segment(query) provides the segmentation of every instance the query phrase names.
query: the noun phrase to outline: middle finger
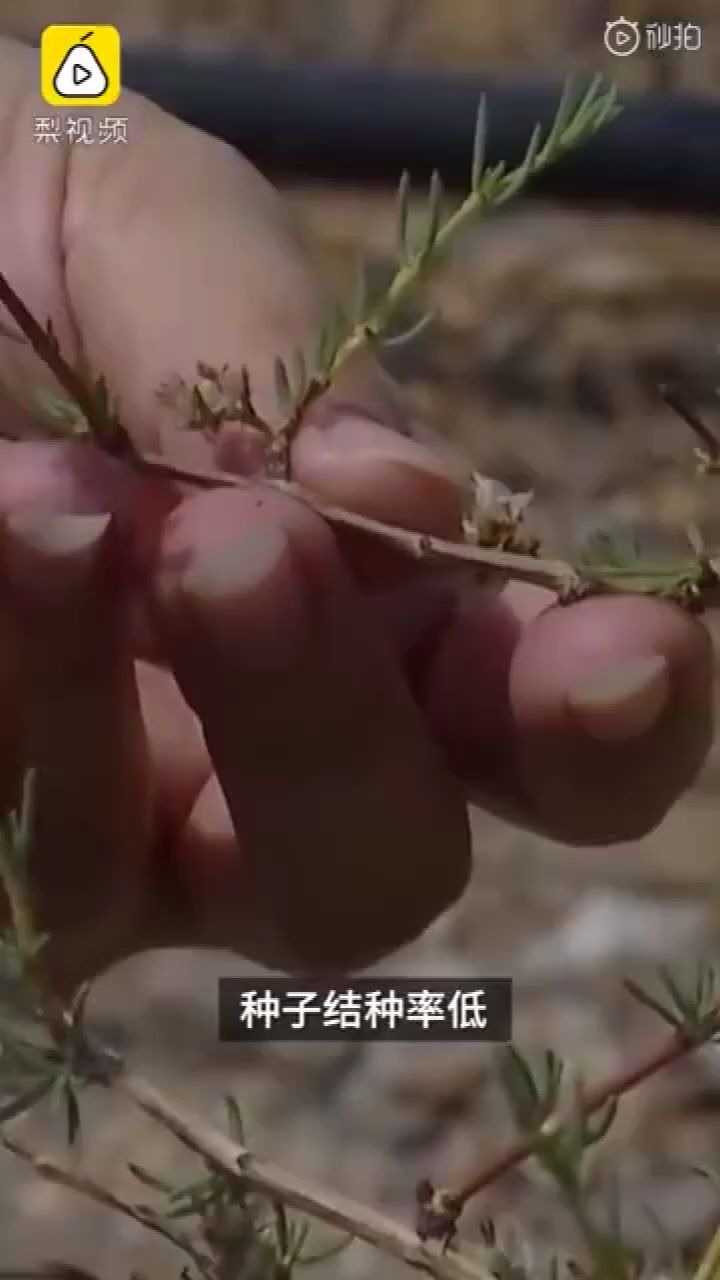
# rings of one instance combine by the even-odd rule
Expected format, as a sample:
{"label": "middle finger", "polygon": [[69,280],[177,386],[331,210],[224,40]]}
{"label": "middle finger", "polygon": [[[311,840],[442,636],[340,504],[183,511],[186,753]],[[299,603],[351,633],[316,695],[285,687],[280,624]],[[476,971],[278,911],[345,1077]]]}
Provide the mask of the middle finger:
{"label": "middle finger", "polygon": [[[185,845],[186,870],[197,902],[226,905],[231,932],[244,902],[263,923],[265,936],[255,941],[263,960],[298,967],[358,965],[381,954],[420,932],[463,888],[469,869],[469,839],[464,799],[425,726],[372,610],[348,575],[329,528],[308,509],[278,493],[251,490],[189,498],[170,518],[163,543],[155,615],[182,691],[201,721],[235,831],[223,841],[216,815],[199,809]],[[207,855],[209,830],[215,833],[212,856]]]}

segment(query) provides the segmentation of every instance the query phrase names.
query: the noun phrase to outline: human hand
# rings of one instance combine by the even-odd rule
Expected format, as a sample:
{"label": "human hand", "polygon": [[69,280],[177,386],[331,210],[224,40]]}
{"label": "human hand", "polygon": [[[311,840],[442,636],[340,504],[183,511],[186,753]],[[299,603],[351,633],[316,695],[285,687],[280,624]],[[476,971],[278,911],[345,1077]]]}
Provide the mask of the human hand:
{"label": "human hand", "polygon": [[[701,625],[668,604],[632,598],[587,601],[560,610],[536,587],[491,591],[417,571],[377,545],[337,536],[303,505],[261,486],[182,497],[83,444],[3,443],[0,455],[1,571],[0,798],[8,804],[28,760],[36,767],[37,828],[32,867],[41,925],[52,933],[56,974],[68,983],[139,947],[164,943],[234,947],[273,966],[336,969],[365,964],[414,936],[461,893],[469,871],[468,798],[544,834],[578,845],[611,844],[649,831],[697,773],[711,737],[711,645]],[[37,317],[51,315],[64,350],[105,374],[136,442],[181,461],[238,466],[238,438],[227,434],[215,459],[155,398],[156,387],[173,372],[192,377],[197,359],[249,367],[259,405],[271,413],[273,358],[311,340],[323,312],[322,294],[276,196],[241,158],[127,93],[117,108],[129,118],[127,147],[45,148],[33,144],[33,116],[46,113],[35,95],[35,53],[0,43],[4,91],[0,112],[1,268]],[[453,458],[404,435],[392,389],[370,359],[362,358],[315,407],[293,448],[293,475],[319,497],[384,520],[452,538],[460,530],[461,478]],[[1,413],[14,431],[32,432],[26,406],[45,373],[27,349],[0,342]]]}

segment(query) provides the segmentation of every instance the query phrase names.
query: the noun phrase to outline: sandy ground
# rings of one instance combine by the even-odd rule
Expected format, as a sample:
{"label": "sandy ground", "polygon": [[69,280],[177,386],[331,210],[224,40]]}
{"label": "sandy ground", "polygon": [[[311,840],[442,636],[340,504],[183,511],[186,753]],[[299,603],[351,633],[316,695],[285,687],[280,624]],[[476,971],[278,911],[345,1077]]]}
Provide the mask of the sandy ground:
{"label": "sandy ground", "polygon": [[[712,377],[720,338],[720,239],[711,223],[526,208],[469,236],[430,292],[445,317],[438,334],[391,362],[414,412],[460,441],[481,467],[519,489],[535,488],[538,525],[551,544],[562,547],[596,524],[631,519],[659,529],[701,514],[708,532],[720,533],[717,509],[682,477],[687,441],[648,391],[659,368]],[[647,975],[656,963],[715,956],[718,933],[718,758],[715,754],[694,790],[650,838],[617,848],[576,854],[475,813],[477,873],[467,898],[385,970],[413,974],[514,974],[517,985],[516,1039],[526,1046],[553,1046],[595,1077],[649,1044],[657,1026],[622,993],[621,977]],[[218,974],[243,970],[236,958],[176,953],[136,960],[99,984],[96,1008],[106,1028],[158,1082],[216,1121],[223,1091],[232,1087],[243,1104],[254,1144],[290,1167],[405,1214],[418,1176],[453,1179],[509,1132],[486,1050],[275,1046],[262,1054],[219,1048],[214,1037],[214,982]],[[230,39],[272,52],[289,49],[335,59],[358,53],[396,63],[562,71],[598,57],[605,6],[545,0],[525,4],[337,3],[124,0],[121,4],[64,4],[62,21],[117,21],[129,36],[163,35],[208,45]],[[682,1244],[690,1244],[717,1216],[717,1194],[686,1167],[717,1159],[720,1062],[711,1051],[630,1098],[590,1171],[598,1197],[607,1191],[609,1169],[618,1180],[628,1234],[639,1243],[656,1242],[655,1218]],[[2,1161],[0,1252],[6,1265],[62,1257],[111,1280],[141,1266],[150,1277],[178,1274],[177,1257],[145,1232],[31,1178],[8,1158]],[[384,264],[392,245],[392,203],[379,196],[291,193],[329,275],[341,287],[357,245]],[[86,1159],[111,1184],[132,1194],[126,1160],[178,1170],[175,1145],[102,1097],[88,1099]],[[509,1179],[466,1216],[469,1235],[489,1211],[511,1216],[551,1243],[569,1239],[567,1221],[538,1177],[529,1171]],[[621,82],[639,87],[662,82],[713,88],[720,53],[716,4],[684,5],[682,16],[704,23],[703,51],[662,67],[646,61],[611,68]],[[58,15],[55,3],[4,1],[0,30],[30,36]],[[396,1271],[357,1247],[332,1264],[335,1275],[392,1277]],[[38,1143],[59,1141],[51,1120],[39,1116],[28,1129]],[[661,7],[627,3],[625,14],[662,20]]]}

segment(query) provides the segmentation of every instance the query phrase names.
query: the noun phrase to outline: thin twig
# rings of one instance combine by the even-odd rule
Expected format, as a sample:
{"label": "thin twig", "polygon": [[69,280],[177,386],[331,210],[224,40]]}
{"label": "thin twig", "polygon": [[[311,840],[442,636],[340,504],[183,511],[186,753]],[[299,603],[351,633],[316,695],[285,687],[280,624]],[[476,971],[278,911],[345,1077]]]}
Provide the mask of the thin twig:
{"label": "thin twig", "polygon": [[[140,1108],[213,1168],[245,1188],[253,1189],[271,1200],[309,1214],[441,1280],[490,1280],[485,1270],[458,1256],[438,1257],[409,1228],[340,1194],[315,1186],[269,1162],[256,1160],[247,1147],[213,1130],[182,1111],[145,1080],[124,1068],[120,1057],[87,1041],[82,1015],[89,985],[82,986],[67,1008],[52,994],[40,1002],[40,1011],[60,1048],[67,1054],[76,1071],[101,1086],[118,1088]],[[128,1204],[88,1176],[66,1170],[51,1158],[37,1154],[0,1130],[0,1145],[32,1164],[38,1174],[75,1190],[121,1212],[166,1237],[189,1253],[191,1244],[145,1206]],[[21,929],[28,946],[36,936],[30,899],[24,895],[24,868],[6,847],[0,862],[0,881],[11,902],[23,901],[27,909],[13,915],[13,927]],[[33,788],[25,787],[20,821],[10,820],[15,841],[22,840],[30,824],[28,808]],[[26,970],[29,991],[35,999],[35,981]],[[23,1094],[21,1111],[28,1109],[28,1096]],[[195,1249],[195,1264],[201,1265],[201,1257]]]}
{"label": "thin twig", "polygon": [[[440,174],[434,170],[431,180],[426,228],[417,247],[410,249],[407,234],[407,200],[409,193],[409,177],[404,173],[399,189],[401,261],[383,296],[367,310],[362,306],[360,315],[334,346],[332,356],[308,381],[286,420],[276,431],[269,455],[271,465],[287,478],[289,448],[311,405],[322,395],[353,360],[385,338],[393,317],[445,253],[457,236],[480,214],[504,205],[522,193],[527,183],[567,152],[582,143],[615,118],[621,110],[614,87],[602,95],[603,76],[597,75],[590,83],[581,101],[574,101],[575,91],[572,77],[567,78],[553,123],[541,147],[541,126],[536,124],[524,157],[516,169],[507,172],[504,163],[486,171],[477,153],[473,160],[470,189],[457,208],[442,222],[441,205],[444,193]],[[478,119],[479,125],[485,114],[483,99]]]}
{"label": "thin twig", "polygon": [[[334,527],[364,533],[427,567],[476,572],[480,580],[517,581],[539,586],[555,592],[560,603],[569,603],[587,594],[620,594],[626,591],[652,591],[657,582],[658,592],[666,586],[668,597],[685,576],[682,568],[663,565],[641,567],[605,565],[581,573],[570,561],[505,550],[468,541],[453,541],[378,520],[332,504],[323,503],[295,482],[265,475],[254,479],[222,470],[210,470],[172,462],[162,455],[137,451],[129,462],[136,471],[175,483],[210,490],[224,488],[246,489],[260,485],[283,492],[303,503]],[[705,607],[712,607],[720,597],[720,589],[713,562],[705,567],[706,577],[699,586],[698,601]],[[13,439],[6,432],[4,438]]]}
{"label": "thin twig", "polygon": [[699,452],[702,458],[715,467],[720,461],[720,440],[698,413],[687,402],[678,390],[666,384],[660,384],[658,390],[661,397],[664,401],[684,422],[701,442],[703,449]]}
{"label": "thin twig", "polygon": [[[119,420],[107,411],[106,403],[97,404],[90,390],[61,353],[53,335],[45,332],[0,272],[0,301],[4,301],[33,347],[84,413],[87,433],[100,448],[125,459],[136,470],[176,482],[207,488],[231,487],[240,488],[261,482],[300,499],[333,526],[361,531],[428,566],[441,566],[475,570],[484,579],[517,580],[553,589],[561,603],[568,603],[584,595],[613,592],[640,591],[668,595],[695,608],[716,603],[720,580],[713,564],[708,560],[690,567],[692,572],[660,566],[637,569],[608,565],[594,572],[581,572],[566,561],[541,557],[468,540],[455,542],[383,522],[319,501],[282,474],[265,475],[258,481],[227,472],[190,467],[172,463],[163,456],[140,452]],[[405,288],[401,269],[396,280],[403,297]],[[465,204],[452,216],[464,220]],[[436,242],[442,243],[446,230],[441,229]],[[78,398],[78,379],[82,385],[82,397]]]}
{"label": "thin twig", "polygon": [[[62,355],[52,332],[43,328],[11,286],[4,275],[0,272],[0,300],[10,313],[34,351],[75,402],[88,420],[93,416],[95,407],[85,380]],[[3,326],[2,337],[11,335]],[[16,334],[11,334],[14,339],[21,341]]]}
{"label": "thin twig", "polygon": [[[614,1099],[618,1099],[661,1070],[679,1061],[698,1047],[699,1040],[681,1028],[674,1032],[658,1047],[638,1062],[628,1066],[591,1088],[580,1091],[581,1110],[586,1115],[591,1115]],[[447,1193],[460,1213],[468,1201],[533,1155],[541,1141],[563,1125],[563,1118],[558,1115],[547,1118],[541,1132],[515,1141],[461,1184],[458,1188]],[[713,1034],[708,1030],[707,1040]],[[720,1016],[720,1006],[717,1011]]]}
{"label": "thin twig", "polygon": [[23,976],[27,977],[27,971],[33,968],[32,962],[36,951],[37,937],[34,925],[31,899],[26,879],[18,866],[14,865],[14,841],[27,841],[32,783],[26,779],[21,800],[20,829],[14,830],[7,824],[8,829],[0,831],[0,880],[6,896],[12,933],[23,964]]}
{"label": "thin twig", "polygon": [[[375,520],[333,505],[321,503],[294,483],[279,477],[263,477],[261,482],[288,493],[307,504],[319,515],[333,525],[365,532],[415,559],[429,564],[476,568],[486,576],[513,577],[547,586],[562,594],[571,591],[579,585],[579,578],[572,566],[562,561],[542,560],[460,542],[456,543]],[[52,371],[65,391],[75,400],[85,417],[90,434],[101,447],[105,447],[106,435],[103,424],[96,421],[96,407],[84,382],[61,354],[56,344],[32,315],[0,271],[0,298],[17,321],[36,353]],[[137,469],[164,479],[206,488],[249,487],[251,480],[233,473],[178,465],[161,456],[130,450],[127,460]]]}
{"label": "thin twig", "polygon": [[[248,1189],[326,1223],[439,1280],[491,1280],[485,1267],[453,1250],[437,1252],[415,1231],[377,1211],[335,1191],[314,1184],[269,1161],[258,1159],[247,1146],[234,1141],[182,1109],[134,1072],[119,1071],[105,1083],[126,1095],[139,1109],[174,1135],[184,1146],[202,1158],[209,1167]],[[710,1011],[703,1040],[680,1027],[651,1054],[580,1094],[582,1110],[588,1116],[687,1055],[715,1033],[719,1008]],[[454,1217],[431,1235],[445,1242],[466,1202],[534,1154],[541,1140],[562,1127],[564,1118],[554,1114],[546,1120],[540,1133],[515,1142],[455,1191],[442,1191],[438,1202],[454,1209]],[[72,1188],[122,1212],[154,1230],[167,1235],[164,1225],[142,1206],[129,1205],[85,1176],[67,1172],[47,1157],[35,1155],[14,1140],[0,1134],[0,1144],[31,1162],[38,1173]],[[180,1248],[186,1245],[169,1236]]]}
{"label": "thin twig", "polygon": [[[471,1265],[459,1256],[435,1256],[412,1230],[342,1195],[317,1187],[271,1163],[257,1160],[249,1149],[187,1115],[141,1077],[116,1067],[113,1071],[100,1074],[99,1082],[109,1087],[117,1087],[141,1109],[224,1176],[279,1203],[311,1215],[441,1280],[489,1280],[485,1270]],[[185,1236],[168,1227],[148,1209],[140,1205],[130,1205],[87,1176],[66,1170],[50,1158],[35,1153],[0,1131],[0,1145],[31,1163],[38,1174],[75,1190],[121,1212],[171,1240],[188,1254],[194,1248]],[[7,858],[0,865],[0,877],[10,895],[19,877]],[[73,1026],[72,1010],[62,1010],[60,1024]],[[22,1095],[22,1111],[38,1098]],[[49,1015],[54,1029],[57,1018],[54,1003]],[[95,1063],[98,1054],[89,1047],[88,1062]],[[199,1267],[203,1258],[194,1249],[194,1260]],[[32,916],[22,924],[33,931]],[[82,1024],[75,1029],[76,1038],[81,1036]]]}
{"label": "thin twig", "polygon": [[[186,1112],[141,1077],[131,1072],[119,1072],[111,1083],[146,1114],[160,1124],[211,1167],[242,1186],[308,1215],[369,1244],[440,1280],[490,1280],[487,1271],[478,1261],[468,1259],[453,1250],[436,1253],[416,1232],[377,1211],[335,1191],[316,1185],[271,1162],[257,1158],[247,1146],[236,1142]],[[581,1094],[583,1112],[588,1116],[698,1048],[698,1038],[679,1029],[649,1055]],[[456,1218],[468,1200],[534,1154],[539,1142],[563,1124],[562,1116],[550,1116],[543,1126],[541,1134],[517,1141],[456,1190],[442,1192],[443,1201],[456,1207]],[[446,1240],[449,1222],[444,1232],[438,1232],[436,1237]]]}
{"label": "thin twig", "polygon": [[258,1159],[247,1147],[232,1140],[183,1110],[142,1078],[133,1073],[119,1073],[113,1084],[145,1113],[169,1131],[184,1145],[225,1176],[249,1189],[282,1203],[299,1212],[307,1214],[368,1244],[416,1269],[443,1280],[491,1280],[487,1271],[480,1263],[453,1252],[439,1253],[419,1239],[415,1231],[375,1210],[335,1191],[322,1187],[289,1172],[272,1162]]}
{"label": "thin twig", "polygon": [[[429,222],[424,242],[411,252],[401,264],[382,298],[352,328],[339,344],[332,359],[320,377],[312,378],[305,393],[296,407],[291,420],[280,430],[290,440],[311,403],[326,390],[348,364],[385,334],[391,319],[462,231],[483,211],[503,205],[520,193],[528,181],[539,174],[563,154],[610,122],[620,111],[613,89],[602,98],[597,97],[603,79],[598,75],[589,85],[584,100],[573,107],[573,87],[571,77],[567,81],[555,119],[542,147],[540,143],[540,125],[536,126],[523,159],[517,169],[506,174],[504,164],[489,172],[480,165],[473,174],[471,188],[460,204],[444,222],[439,222],[439,205],[443,194],[439,174],[434,173],[431,188]],[[573,129],[594,99],[597,114],[584,136]],[[401,186],[407,199],[407,181],[405,175]]]}
{"label": "thin twig", "polygon": [[[463,542],[455,542],[390,524],[318,500],[295,482],[263,477],[259,483],[286,493],[305,504],[332,525],[365,533],[418,561],[431,565],[476,570],[483,577],[510,577],[544,586],[563,594],[581,586],[580,576],[568,561],[536,557]],[[133,463],[138,470],[178,483],[184,483],[210,489],[226,487],[246,488],[257,485],[258,481],[224,471],[206,470],[172,463],[160,455],[141,453]]]}
{"label": "thin twig", "polygon": [[87,1174],[69,1169],[48,1155],[37,1153],[17,1139],[0,1132],[0,1145],[10,1153],[31,1165],[36,1174],[46,1180],[61,1186],[112,1209],[133,1220],[145,1228],[162,1236],[189,1257],[204,1275],[211,1275],[213,1267],[213,1259],[203,1254],[181,1230],[168,1225],[148,1207],[127,1202]]}

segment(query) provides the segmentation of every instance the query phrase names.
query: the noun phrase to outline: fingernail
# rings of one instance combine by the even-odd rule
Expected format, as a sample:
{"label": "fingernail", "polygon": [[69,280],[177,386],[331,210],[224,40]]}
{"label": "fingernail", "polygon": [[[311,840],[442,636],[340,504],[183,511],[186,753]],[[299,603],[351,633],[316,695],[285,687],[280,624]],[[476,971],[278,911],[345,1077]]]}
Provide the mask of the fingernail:
{"label": "fingernail", "polygon": [[287,549],[287,540],[279,530],[268,528],[249,534],[241,542],[211,549],[196,556],[183,576],[182,586],[185,591],[211,603],[237,591],[250,590],[268,578],[276,568]]}
{"label": "fingernail", "polygon": [[305,430],[308,437],[312,434],[313,450],[331,460],[346,458],[352,453],[353,461],[394,462],[410,466],[416,469],[456,480],[457,465],[440,444],[436,451],[413,439],[363,417],[346,417],[327,425],[309,425]]}
{"label": "fingernail", "polygon": [[567,697],[567,703],[572,713],[590,736],[602,741],[625,741],[644,735],[656,724],[668,704],[670,693],[670,675],[667,660],[661,655],[646,655],[612,665],[585,678],[571,690]]}
{"label": "fingernail", "polygon": [[209,549],[194,556],[180,580],[180,591],[196,612],[201,612],[215,643],[237,658],[241,656],[257,661],[275,663],[290,656],[305,631],[305,603],[287,537],[281,529],[270,526],[248,532],[241,541]]}
{"label": "fingernail", "polygon": [[[67,573],[81,577],[91,568],[100,550],[112,520],[111,514],[56,514],[23,511],[11,514],[6,520],[6,561],[11,578],[24,587],[32,583],[51,585],[55,582],[65,587],[68,583]],[[62,564],[62,575],[57,573]]]}

